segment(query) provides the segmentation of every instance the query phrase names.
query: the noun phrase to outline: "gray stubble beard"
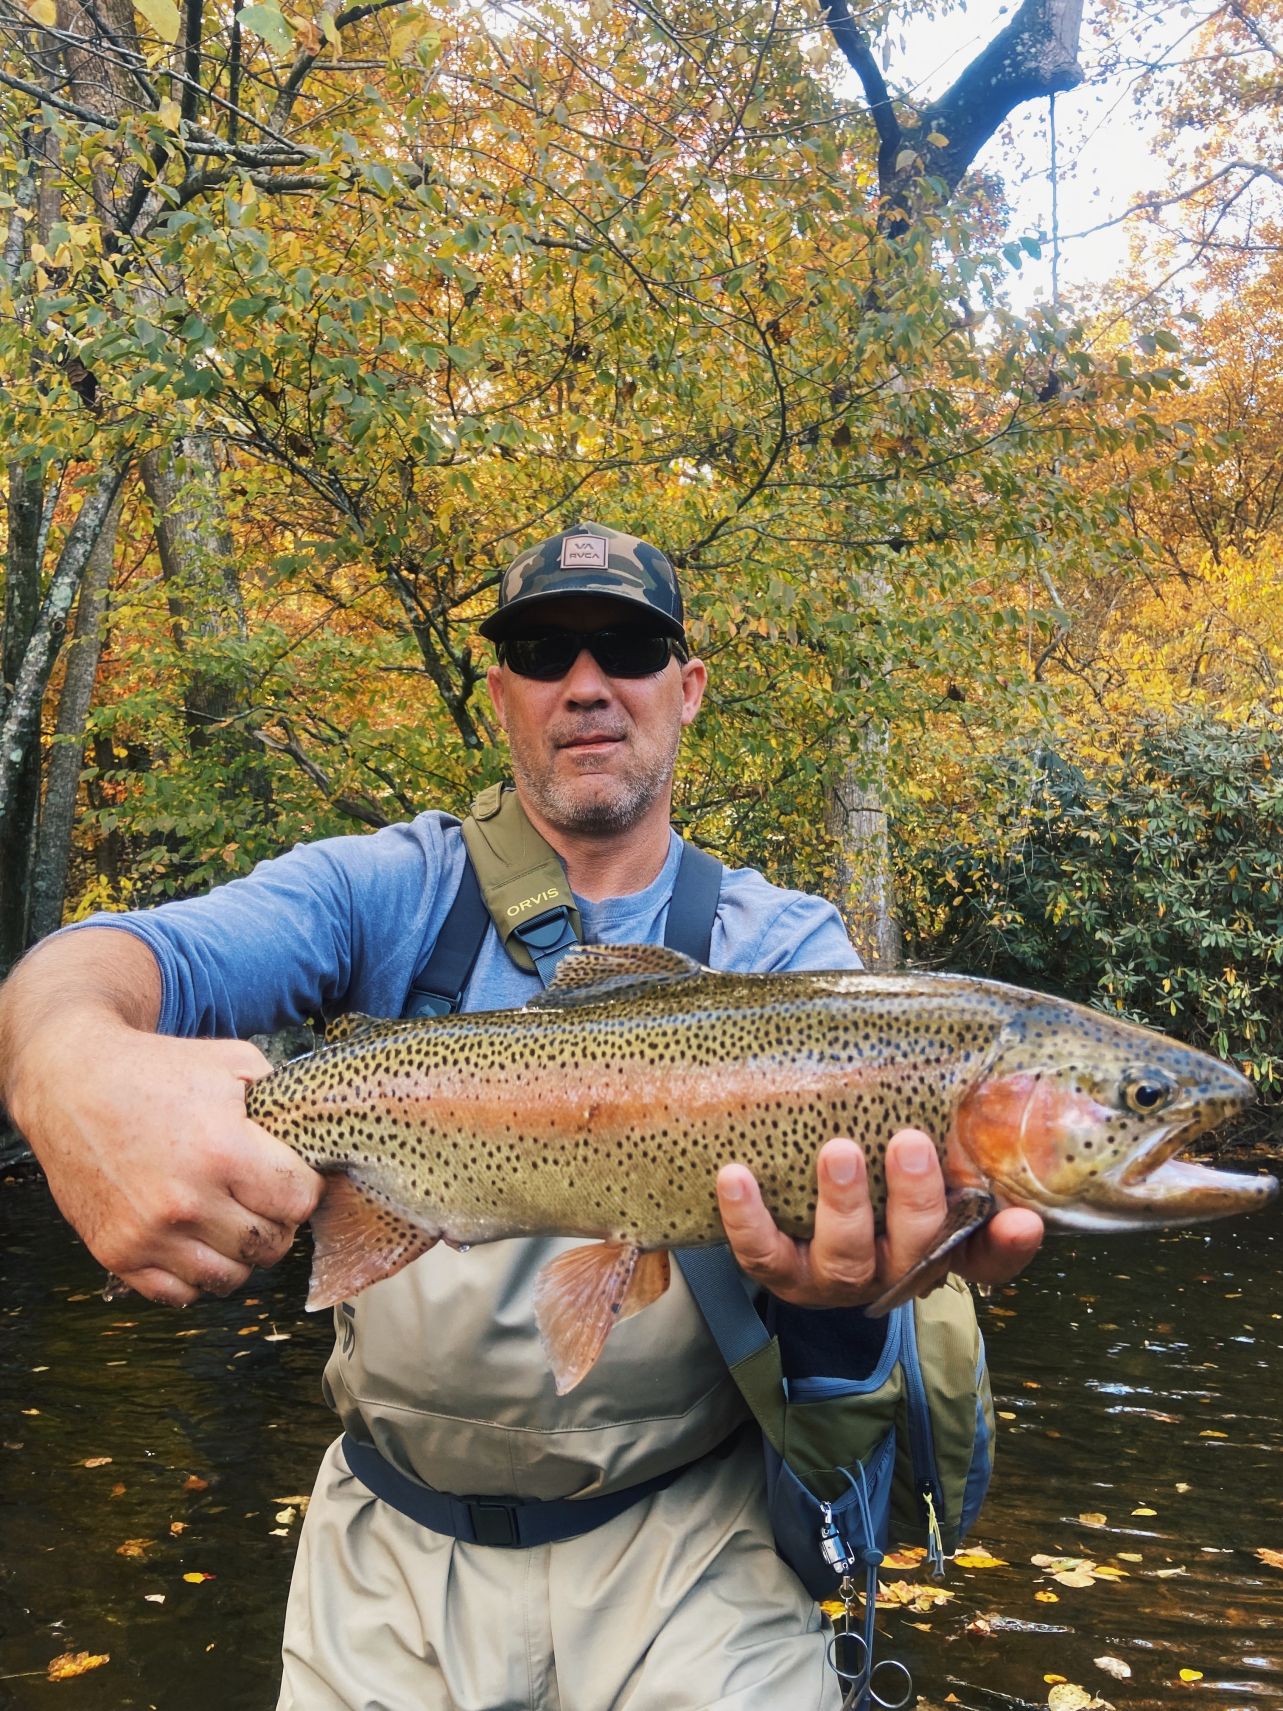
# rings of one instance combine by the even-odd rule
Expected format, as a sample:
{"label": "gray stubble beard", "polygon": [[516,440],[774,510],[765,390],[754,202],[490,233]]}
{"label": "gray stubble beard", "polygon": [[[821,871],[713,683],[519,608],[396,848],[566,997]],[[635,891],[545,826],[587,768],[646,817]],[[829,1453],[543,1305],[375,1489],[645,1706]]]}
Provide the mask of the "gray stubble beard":
{"label": "gray stubble beard", "polygon": [[512,749],[513,770],[536,808],[550,824],[568,832],[604,835],[625,832],[640,822],[658,798],[669,790],[681,734],[679,729],[674,732],[666,754],[657,757],[652,765],[637,767],[624,778],[614,781],[618,789],[610,798],[584,801],[550,775],[539,778],[539,767],[531,768],[517,746]]}

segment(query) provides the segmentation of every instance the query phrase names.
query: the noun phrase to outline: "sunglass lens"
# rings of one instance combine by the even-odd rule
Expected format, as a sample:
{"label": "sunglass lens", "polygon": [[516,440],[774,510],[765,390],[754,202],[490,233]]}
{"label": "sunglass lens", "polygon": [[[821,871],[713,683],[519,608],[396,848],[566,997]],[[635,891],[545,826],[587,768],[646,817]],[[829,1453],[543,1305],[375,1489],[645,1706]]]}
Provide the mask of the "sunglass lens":
{"label": "sunglass lens", "polygon": [[518,675],[545,681],[556,681],[568,672],[582,649],[588,649],[603,671],[613,677],[638,678],[659,672],[666,666],[672,650],[669,639],[656,631],[607,629],[593,632],[559,631],[508,638],[502,645],[502,659]]}
{"label": "sunglass lens", "polygon": [[670,652],[667,638],[660,634],[641,631],[613,631],[605,630],[588,639],[588,644],[597,662],[608,674],[616,677],[635,678],[655,674],[667,664]]}

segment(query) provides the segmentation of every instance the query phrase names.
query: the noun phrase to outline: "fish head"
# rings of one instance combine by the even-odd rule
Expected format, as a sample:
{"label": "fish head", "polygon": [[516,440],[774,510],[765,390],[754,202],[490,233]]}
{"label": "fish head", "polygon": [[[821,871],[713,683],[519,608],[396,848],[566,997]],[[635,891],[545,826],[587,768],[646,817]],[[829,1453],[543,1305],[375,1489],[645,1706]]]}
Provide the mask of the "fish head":
{"label": "fish head", "polygon": [[1245,1075],[1210,1056],[1155,1032],[1049,997],[1021,1009],[1006,1023],[957,1106],[946,1149],[952,1183],[987,1188],[1001,1203],[1032,1207],[1054,1224],[1101,1231],[1200,1221],[1266,1204],[1278,1190],[1273,1178],[1216,1171],[1176,1156],[1190,1141],[1251,1104],[1256,1093]]}

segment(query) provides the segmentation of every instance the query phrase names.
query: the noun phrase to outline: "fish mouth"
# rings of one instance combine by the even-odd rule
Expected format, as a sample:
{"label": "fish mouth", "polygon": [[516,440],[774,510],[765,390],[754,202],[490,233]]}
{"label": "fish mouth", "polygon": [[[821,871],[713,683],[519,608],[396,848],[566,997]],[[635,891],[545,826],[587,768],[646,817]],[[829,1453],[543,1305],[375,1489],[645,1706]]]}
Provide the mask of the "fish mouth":
{"label": "fish mouth", "polygon": [[[1223,1171],[1179,1156],[1190,1142],[1246,1107],[1255,1095],[1246,1080],[1242,1089],[1236,1087],[1223,1094],[1195,1101],[1196,1109],[1182,1120],[1173,1122],[1158,1131],[1116,1171],[1102,1176],[1089,1208],[1083,1207],[1084,1221],[1119,1228],[1137,1228],[1151,1224],[1199,1222],[1263,1206],[1275,1198],[1279,1185],[1273,1177]],[[1064,1221],[1076,1222],[1072,1215]]]}
{"label": "fish mouth", "polygon": [[1235,1084],[1218,1092],[1196,1088],[1172,1115],[1170,1120],[1154,1131],[1126,1161],[1112,1179],[1123,1189],[1132,1188],[1149,1182],[1196,1138],[1214,1129],[1227,1119],[1241,1112],[1255,1100],[1255,1091],[1248,1080],[1235,1076]]}

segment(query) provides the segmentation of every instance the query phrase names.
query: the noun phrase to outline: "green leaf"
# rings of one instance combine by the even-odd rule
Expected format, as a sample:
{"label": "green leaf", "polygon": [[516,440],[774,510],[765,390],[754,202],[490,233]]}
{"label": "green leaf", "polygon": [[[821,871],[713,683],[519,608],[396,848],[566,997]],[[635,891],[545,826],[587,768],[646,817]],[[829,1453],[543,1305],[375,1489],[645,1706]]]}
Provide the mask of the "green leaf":
{"label": "green leaf", "polygon": [[257,3],[243,8],[239,14],[239,22],[282,53],[287,53],[293,50],[295,43],[293,32],[279,10],[267,4]]}

